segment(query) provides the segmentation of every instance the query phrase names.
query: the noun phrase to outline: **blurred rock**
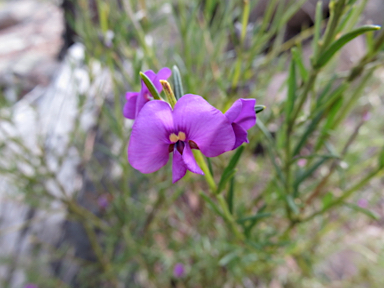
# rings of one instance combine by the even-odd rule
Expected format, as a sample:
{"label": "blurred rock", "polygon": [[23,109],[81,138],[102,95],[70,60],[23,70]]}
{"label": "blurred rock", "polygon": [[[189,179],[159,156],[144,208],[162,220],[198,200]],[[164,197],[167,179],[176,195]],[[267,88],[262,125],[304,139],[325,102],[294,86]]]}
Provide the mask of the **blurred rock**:
{"label": "blurred rock", "polygon": [[[307,26],[308,27],[313,25],[314,21],[316,8],[316,4],[319,0],[308,0],[298,11],[292,18],[288,21],[285,33],[285,41],[300,33],[303,27]],[[263,16],[270,2],[269,0],[260,0],[256,6],[252,11],[250,15],[250,21],[255,22]],[[328,12],[328,5],[330,0],[323,0],[323,13],[325,17]],[[286,4],[284,5],[287,6],[290,0],[285,0]]]}
{"label": "blurred rock", "polygon": [[23,0],[19,1],[6,2],[0,6],[2,10],[0,14],[0,86],[4,89],[14,89],[18,98],[31,90],[38,85],[46,86],[50,81],[54,73],[58,68],[59,63],[56,58],[62,46],[63,18],[62,13],[58,7],[51,3],[47,2],[32,0]]}
{"label": "blurred rock", "polygon": [[[0,116],[11,116],[11,123],[0,118],[0,167],[7,169],[16,163],[20,173],[28,175],[40,183],[45,190],[56,197],[62,197],[63,192],[70,197],[76,192],[83,190],[84,176],[78,170],[78,166],[82,159],[81,154],[73,144],[70,135],[74,128],[76,116],[80,119],[78,130],[87,135],[95,123],[95,113],[111,89],[109,73],[97,65],[91,68],[83,66],[84,46],[75,43],[70,49],[66,58],[57,71],[56,75],[48,87],[35,88],[10,108],[0,108]],[[47,264],[35,268],[35,273],[42,271],[48,275],[56,273],[67,283],[72,282],[78,272],[77,262],[69,260],[61,259],[52,264],[53,270],[45,260],[51,256],[51,250],[45,247],[58,247],[67,242],[74,243],[76,257],[91,260],[93,255],[83,228],[80,224],[74,225],[66,222],[67,208],[58,198],[42,203],[44,199],[39,200],[39,208],[33,208],[26,203],[28,191],[35,188],[17,184],[1,172],[0,177],[0,259],[9,259],[9,262],[0,262],[0,283],[7,283],[6,287],[15,288],[21,287],[26,279],[26,269],[34,266],[35,262]],[[33,162],[44,152],[49,169],[55,174],[55,180],[40,176],[41,172],[32,168],[18,156],[21,152],[18,146],[8,138],[20,139],[28,151],[27,158]],[[79,95],[83,95],[85,103],[83,108],[78,107]],[[89,72],[95,81],[91,83]],[[95,210],[99,209],[95,201]],[[37,244],[41,249],[35,249]],[[59,164],[62,157],[63,163]]]}

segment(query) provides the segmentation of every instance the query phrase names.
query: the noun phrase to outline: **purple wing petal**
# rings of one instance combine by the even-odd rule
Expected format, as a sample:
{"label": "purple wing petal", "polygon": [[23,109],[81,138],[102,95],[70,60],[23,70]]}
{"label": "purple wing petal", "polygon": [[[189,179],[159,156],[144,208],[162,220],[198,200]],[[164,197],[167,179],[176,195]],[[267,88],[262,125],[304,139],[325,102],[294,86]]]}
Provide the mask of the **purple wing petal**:
{"label": "purple wing petal", "polygon": [[143,173],[151,173],[158,170],[168,162],[169,156],[169,145],[170,143],[169,136],[173,131],[174,124],[173,126],[172,110],[168,103],[161,101],[150,101],[144,107],[136,119],[132,129],[128,150],[128,159],[130,164],[136,169]]}
{"label": "purple wing petal", "polygon": [[234,122],[239,125],[246,130],[247,130],[254,126],[256,122],[256,114],[254,108],[256,103],[256,99],[239,99],[242,103],[242,109],[240,113],[233,123]]}
{"label": "purple wing petal", "polygon": [[233,150],[240,146],[243,142],[249,143],[249,141],[247,137],[247,131],[244,129],[239,125],[235,123],[232,123],[233,130],[235,134],[236,138],[236,140],[235,144],[233,148]]}
{"label": "purple wing petal", "polygon": [[136,113],[136,106],[137,98],[139,94],[138,92],[127,92],[126,95],[127,102],[125,104],[123,110],[123,116],[129,119],[135,119]]}
{"label": "purple wing petal", "polygon": [[209,157],[214,157],[232,149],[235,142],[235,136],[231,125],[226,116],[220,111],[212,106],[200,96],[196,95],[188,94],[182,97],[175,105],[173,113],[174,121],[176,130],[186,133],[187,140],[192,140],[196,143],[203,154]]}
{"label": "purple wing petal", "polygon": [[176,148],[173,154],[172,173],[172,182],[174,183],[181,179],[186,174],[187,168],[182,158],[182,156]]}
{"label": "purple wing petal", "polygon": [[204,173],[198,165],[199,164],[197,164],[192,151],[188,143],[187,145],[185,145],[182,156],[184,162],[188,170],[192,171],[191,172],[199,174],[204,175]]}
{"label": "purple wing petal", "polygon": [[[146,96],[145,93],[149,93],[147,89],[148,88],[142,88],[137,98],[136,105],[135,116],[137,117],[139,113],[146,103],[149,102],[149,101]],[[146,86],[145,85],[144,82],[142,80],[142,85]]]}

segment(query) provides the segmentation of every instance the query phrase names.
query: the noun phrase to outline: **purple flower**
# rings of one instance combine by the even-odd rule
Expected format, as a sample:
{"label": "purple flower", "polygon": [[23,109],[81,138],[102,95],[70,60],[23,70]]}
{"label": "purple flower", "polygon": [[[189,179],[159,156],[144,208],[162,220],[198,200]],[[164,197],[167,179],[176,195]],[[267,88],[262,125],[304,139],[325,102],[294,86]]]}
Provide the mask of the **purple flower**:
{"label": "purple flower", "polygon": [[165,165],[169,159],[169,153],[173,153],[173,183],[179,180],[185,175],[187,170],[199,174],[204,174],[196,162],[191,149],[199,149],[206,157],[214,157],[232,149],[235,142],[235,135],[231,126],[224,114],[212,106],[200,96],[196,95],[188,94],[179,99],[172,111],[169,104],[163,101],[151,101],[145,105],[136,119],[132,129],[128,150],[128,160],[133,167],[143,173],[151,173],[156,171]]}
{"label": "purple flower", "polygon": [[180,278],[184,276],[185,272],[184,265],[181,263],[176,263],[176,265],[175,265],[173,270],[173,274],[175,278]]}
{"label": "purple flower", "polygon": [[38,286],[34,284],[27,284],[23,287],[26,288],[38,288]]}
{"label": "purple flower", "polygon": [[225,115],[231,123],[234,132],[236,137],[236,141],[232,150],[238,148],[243,142],[249,143],[247,136],[247,130],[254,126],[256,122],[256,114],[254,108],[256,103],[256,99],[238,99],[228,110]]}
{"label": "purple flower", "polygon": [[[141,88],[140,92],[126,92],[126,99],[127,101],[124,107],[123,112],[124,117],[131,119],[135,119],[140,111],[147,102],[151,100],[152,96],[145,84],[143,80],[141,80]],[[165,67],[160,70],[157,74],[150,70],[143,72],[152,82],[156,88],[159,93],[162,91],[162,86],[159,80],[166,80],[170,77],[172,73],[169,68]]]}
{"label": "purple flower", "polygon": [[360,199],[359,199],[357,203],[359,207],[363,208],[367,208],[368,206],[368,200],[363,198],[362,198]]}
{"label": "purple flower", "polygon": [[99,208],[102,210],[104,210],[108,208],[109,204],[109,200],[107,196],[108,195],[102,194],[104,195],[99,196],[97,200]]}

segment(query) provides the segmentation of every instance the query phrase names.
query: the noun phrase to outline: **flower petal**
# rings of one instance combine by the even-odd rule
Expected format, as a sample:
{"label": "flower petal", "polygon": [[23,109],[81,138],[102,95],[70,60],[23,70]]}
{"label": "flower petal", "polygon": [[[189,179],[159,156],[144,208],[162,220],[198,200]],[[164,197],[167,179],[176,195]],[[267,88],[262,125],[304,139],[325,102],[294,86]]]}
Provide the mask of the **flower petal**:
{"label": "flower petal", "polygon": [[236,138],[236,140],[235,144],[233,148],[233,150],[240,146],[243,142],[249,143],[249,141],[247,137],[247,131],[239,125],[235,123],[232,123],[233,130],[235,134]]}
{"label": "flower petal", "polygon": [[186,174],[187,168],[187,167],[183,160],[182,156],[177,149],[174,149],[173,157],[172,170],[172,182],[174,183],[181,179]]}
{"label": "flower petal", "polygon": [[184,132],[187,136],[187,140],[191,140],[196,143],[203,154],[208,157],[214,157],[232,149],[235,142],[235,136],[231,125],[226,116],[222,112],[215,108],[200,96],[196,95],[188,94],[179,99],[174,108],[173,115],[176,130]]}
{"label": "flower petal", "polygon": [[198,165],[199,164],[197,164],[192,151],[189,144],[186,144],[183,151],[182,157],[185,164],[188,170],[192,171],[191,172],[199,174],[204,175],[204,173]]}
{"label": "flower petal", "polygon": [[227,117],[230,123],[233,123],[237,117],[238,117],[241,112],[242,108],[242,103],[241,99],[237,99],[228,110],[224,113],[226,117]]}
{"label": "flower petal", "polygon": [[136,169],[143,173],[151,173],[158,170],[168,162],[169,156],[169,151],[168,151],[170,143],[169,136],[173,131],[174,124],[173,126],[172,110],[168,103],[161,101],[150,101],[145,105],[136,119],[133,126],[128,149],[128,159],[130,164]]}
{"label": "flower petal", "polygon": [[246,130],[247,130],[254,126],[256,122],[256,115],[254,109],[256,103],[256,99],[238,99],[228,110],[225,114],[230,122],[232,123],[236,123]]}
{"label": "flower petal", "polygon": [[126,95],[127,102],[125,104],[123,110],[123,116],[129,119],[135,119],[136,113],[136,106],[137,98],[139,94],[138,92],[127,92]]}
{"label": "flower petal", "polygon": [[146,103],[149,102],[145,94],[147,93],[150,94],[148,91],[148,90],[146,87],[144,88],[145,85],[143,81],[142,82],[142,88],[137,98],[136,104],[135,117],[137,117],[139,113]]}
{"label": "flower petal", "polygon": [[161,69],[160,69],[155,78],[154,79],[154,80],[151,79],[153,82],[156,88],[159,92],[159,94],[162,90],[162,86],[160,82],[160,80],[166,80],[171,76],[172,72],[169,68],[165,67]]}

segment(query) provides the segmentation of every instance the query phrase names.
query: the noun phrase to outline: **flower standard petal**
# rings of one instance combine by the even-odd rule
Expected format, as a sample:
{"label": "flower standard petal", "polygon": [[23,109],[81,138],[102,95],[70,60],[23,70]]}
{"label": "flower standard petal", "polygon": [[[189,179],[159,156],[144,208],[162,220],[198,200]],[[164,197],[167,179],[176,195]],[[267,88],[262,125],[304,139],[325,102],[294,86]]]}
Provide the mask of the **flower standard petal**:
{"label": "flower standard petal", "polygon": [[128,149],[128,159],[130,164],[136,169],[143,173],[151,173],[158,170],[168,162],[169,156],[169,146],[171,143],[168,136],[173,132],[173,126],[172,110],[168,103],[161,101],[151,101],[144,106],[137,118],[133,126]]}
{"label": "flower standard petal", "polygon": [[182,156],[182,158],[188,170],[192,171],[191,172],[199,174],[204,175],[204,173],[198,165],[195,159],[192,151],[189,144],[185,145]]}
{"label": "flower standard petal", "polygon": [[123,110],[123,116],[129,119],[135,119],[136,113],[136,103],[139,92],[127,92],[126,95],[127,102],[125,104]]}
{"label": "flower standard petal", "polygon": [[181,97],[174,107],[173,116],[176,130],[185,132],[189,141],[191,140],[195,142],[203,154],[208,157],[214,157],[232,149],[235,142],[235,136],[231,125],[226,116],[222,112],[215,108],[200,96],[196,95],[188,94]]}
{"label": "flower standard petal", "polygon": [[183,160],[182,156],[177,149],[175,149],[173,154],[172,171],[172,182],[174,183],[181,179],[181,178],[185,176],[187,169],[187,167]]}

